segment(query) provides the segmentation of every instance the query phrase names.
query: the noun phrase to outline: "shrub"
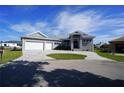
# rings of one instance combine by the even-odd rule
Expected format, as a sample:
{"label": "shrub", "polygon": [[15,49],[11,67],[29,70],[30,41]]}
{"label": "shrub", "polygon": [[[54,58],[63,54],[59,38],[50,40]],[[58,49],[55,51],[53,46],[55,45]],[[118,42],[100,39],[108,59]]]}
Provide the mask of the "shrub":
{"label": "shrub", "polygon": [[21,51],[21,48],[13,47],[11,51]]}
{"label": "shrub", "polygon": [[68,46],[60,45],[55,48],[57,50],[71,50],[70,46]]}
{"label": "shrub", "polygon": [[4,46],[0,46],[0,49],[3,50],[4,50]]}

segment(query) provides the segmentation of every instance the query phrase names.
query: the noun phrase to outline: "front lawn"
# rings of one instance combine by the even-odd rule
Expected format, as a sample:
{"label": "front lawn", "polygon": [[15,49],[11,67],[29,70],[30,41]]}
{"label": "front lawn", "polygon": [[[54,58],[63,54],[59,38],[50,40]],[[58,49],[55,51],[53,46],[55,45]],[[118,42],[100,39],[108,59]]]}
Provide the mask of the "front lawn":
{"label": "front lawn", "polygon": [[14,51],[8,50],[4,50],[4,52],[2,60],[0,58],[0,63],[7,63],[7,62],[15,59],[21,56],[22,54],[22,52],[20,51]]}
{"label": "front lawn", "polygon": [[47,56],[57,59],[69,60],[74,59],[83,59],[87,56],[79,54],[75,54],[63,53],[55,53],[53,54],[48,54]]}
{"label": "front lawn", "polygon": [[100,51],[101,50],[95,50],[96,53],[101,56],[107,58],[117,61],[124,62],[124,56],[117,55],[113,55],[109,53]]}

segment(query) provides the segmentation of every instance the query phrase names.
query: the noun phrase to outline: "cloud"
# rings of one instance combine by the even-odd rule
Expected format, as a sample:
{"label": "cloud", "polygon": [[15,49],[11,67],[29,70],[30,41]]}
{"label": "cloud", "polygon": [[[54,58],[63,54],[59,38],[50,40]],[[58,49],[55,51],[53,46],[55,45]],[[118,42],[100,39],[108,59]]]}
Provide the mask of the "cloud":
{"label": "cloud", "polygon": [[101,15],[97,15],[97,13],[93,11],[88,11],[74,14],[69,12],[65,12],[67,11],[61,13],[57,16],[56,20],[56,24],[57,24],[56,28],[59,29],[58,32],[58,34],[65,33],[69,33],[77,30],[82,31],[88,33],[95,31],[98,27],[99,25],[100,20],[101,22],[100,18],[101,20]]}
{"label": "cloud", "polygon": [[124,27],[124,18],[111,18],[107,19],[103,19],[101,23],[102,26],[109,27],[113,27],[111,28],[116,27]]}
{"label": "cloud", "polygon": [[50,36],[54,36],[55,35],[59,37],[65,37],[70,33],[77,30],[90,34],[93,33],[97,33],[96,35],[95,42],[106,42],[116,38],[117,37],[124,34],[124,16],[120,17],[122,14],[118,17],[119,16],[113,15],[117,17],[112,17],[112,15],[106,16],[105,17],[104,13],[101,13],[94,10],[89,10],[87,11],[80,11],[76,12],[66,11],[62,11],[55,16],[52,21],[49,22],[45,21],[47,22],[40,21],[35,23],[26,23],[12,24],[10,28],[15,31],[19,32],[23,32],[28,33],[36,31],[40,31]]}
{"label": "cloud", "polygon": [[116,35],[124,35],[124,28],[120,28],[120,29],[113,30],[112,33]]}
{"label": "cloud", "polygon": [[19,32],[30,32],[35,31],[35,28],[33,27],[29,24],[14,24],[16,25],[12,25],[11,28],[11,29],[16,31]]}
{"label": "cloud", "polygon": [[109,35],[100,35],[95,38],[95,43],[102,42],[102,43],[106,43],[106,41],[111,41],[111,40],[116,38],[116,37]]}
{"label": "cloud", "polygon": [[7,35],[8,38],[12,40],[16,40],[14,39],[18,40],[21,39],[19,37],[12,35]]}
{"label": "cloud", "polygon": [[27,33],[34,32],[40,30],[41,32],[42,28],[43,30],[46,25],[47,24],[42,22],[38,22],[34,24],[28,23],[24,23],[11,25],[11,27],[10,28],[15,31],[19,32],[23,32]]}
{"label": "cloud", "polygon": [[[96,30],[98,28],[101,16],[102,15],[96,15],[98,14],[94,11],[89,11],[78,13],[74,14],[76,13],[72,13],[67,11],[64,11],[60,13],[56,16],[55,20],[54,20],[50,23],[46,22],[48,23],[40,22],[36,22],[36,23],[32,25],[29,23],[15,24],[11,26],[11,30],[12,29],[19,32],[30,32],[38,30],[45,32],[44,31],[50,34],[56,35],[60,35],[64,33],[67,34],[69,33],[77,30],[82,31],[87,33],[92,32]],[[45,27],[47,28],[44,28]]]}
{"label": "cloud", "polygon": [[111,40],[119,37],[120,36],[124,35],[124,17],[120,17],[121,15],[121,13],[119,17],[111,18],[113,17],[108,18],[107,16],[102,16],[104,15],[98,12],[92,11],[85,11],[87,12],[82,12],[74,14],[72,14],[68,12],[62,12],[58,17],[57,19],[58,23],[57,21],[58,27],[58,34],[73,32],[73,31],[78,30],[91,34],[89,33],[97,33],[96,35],[95,42],[107,42]]}

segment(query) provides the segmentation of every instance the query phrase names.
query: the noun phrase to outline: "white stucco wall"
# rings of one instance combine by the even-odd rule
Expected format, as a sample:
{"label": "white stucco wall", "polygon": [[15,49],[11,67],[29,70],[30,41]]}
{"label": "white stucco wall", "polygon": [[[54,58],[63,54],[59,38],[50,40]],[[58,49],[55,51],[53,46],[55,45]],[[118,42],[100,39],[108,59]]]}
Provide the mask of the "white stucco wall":
{"label": "white stucco wall", "polygon": [[[22,50],[24,55],[26,52],[30,52],[25,49],[26,42],[34,42],[43,43],[43,50],[40,51],[49,50],[51,49],[47,47],[52,47],[53,50],[57,45],[53,44],[58,41],[45,40],[41,40],[27,39],[22,39]],[[30,47],[29,45],[28,47]],[[51,44],[51,45],[50,46],[50,44]],[[40,47],[40,46],[39,45],[39,47]],[[32,50],[33,50],[33,49],[32,48]],[[30,49],[30,51],[31,51],[31,50]]]}
{"label": "white stucco wall", "polygon": [[84,51],[94,51],[93,38],[91,41],[87,42],[85,42],[83,43],[82,39],[79,39],[79,44],[80,48],[79,49],[75,49],[73,46],[74,44],[73,43],[73,39],[71,39],[71,50],[75,50]]}
{"label": "white stucco wall", "polygon": [[2,46],[5,46],[5,44],[6,44],[6,48],[7,47],[17,47],[17,43],[8,43],[2,43]]}
{"label": "white stucco wall", "polygon": [[94,50],[93,41],[93,39],[90,43],[89,41],[88,43],[83,45],[82,43],[82,50],[85,51],[93,51]]}

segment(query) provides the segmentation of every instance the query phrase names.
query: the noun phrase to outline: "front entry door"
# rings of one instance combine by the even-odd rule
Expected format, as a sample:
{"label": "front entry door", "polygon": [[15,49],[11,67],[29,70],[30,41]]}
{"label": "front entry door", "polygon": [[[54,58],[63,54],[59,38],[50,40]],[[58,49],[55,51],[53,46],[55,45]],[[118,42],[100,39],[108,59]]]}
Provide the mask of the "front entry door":
{"label": "front entry door", "polygon": [[79,40],[75,39],[73,42],[74,46],[74,48],[79,49]]}

